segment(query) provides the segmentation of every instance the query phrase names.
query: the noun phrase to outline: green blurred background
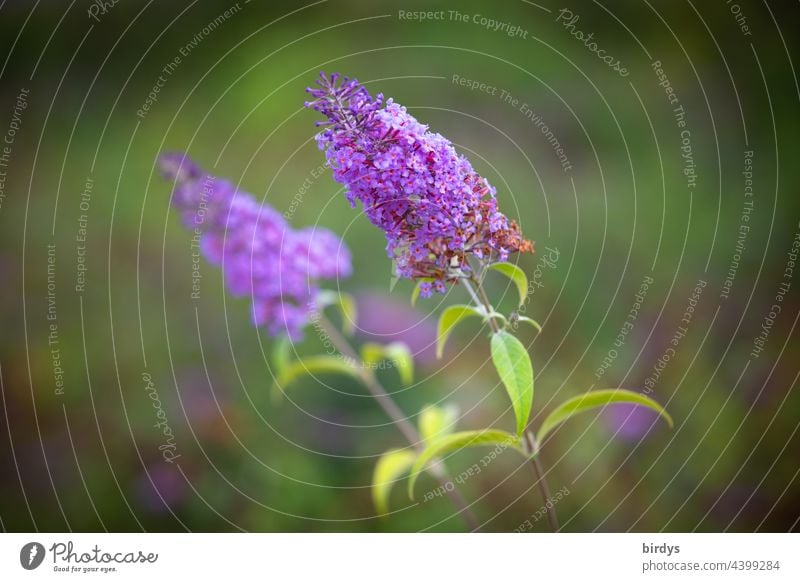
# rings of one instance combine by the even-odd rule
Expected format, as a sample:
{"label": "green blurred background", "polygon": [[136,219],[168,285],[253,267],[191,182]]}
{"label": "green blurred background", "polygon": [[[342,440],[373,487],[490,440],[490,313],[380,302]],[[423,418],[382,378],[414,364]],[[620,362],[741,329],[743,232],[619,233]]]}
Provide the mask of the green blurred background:
{"label": "green blurred background", "polygon": [[[533,354],[536,372],[535,423],[561,400],[594,386],[642,389],[673,338],[698,280],[706,281],[690,325],[651,391],[677,421],[672,431],[642,411],[619,408],[573,420],[556,433],[542,452],[550,486],[570,492],[556,506],[565,531],[782,531],[798,529],[798,318],[800,281],[785,279],[788,255],[798,230],[798,84],[790,55],[796,62],[798,9],[779,3],[739,2],[739,23],[726,2],[458,2],[136,2],[7,2],[0,3],[0,133],[14,129],[0,205],[1,365],[3,414],[0,418],[0,519],[5,530],[462,531],[463,525],[444,498],[413,505],[398,485],[389,519],[375,519],[368,487],[377,454],[405,443],[359,385],[332,376],[298,382],[281,402],[271,399],[270,339],[250,326],[247,301],[226,296],[219,271],[203,263],[200,300],[191,300],[192,268],[190,237],[169,207],[170,187],[155,173],[154,160],[163,150],[180,150],[284,213],[291,208],[293,225],[319,224],[342,234],[354,256],[354,275],[338,285],[359,300],[359,341],[407,341],[418,354],[415,386],[403,387],[391,369],[378,374],[412,418],[425,403],[457,403],[461,428],[512,427],[514,419],[490,365],[483,330],[465,324],[440,363],[432,355],[435,319],[444,305],[464,300],[461,289],[410,307],[408,281],[391,288],[383,235],[349,205],[328,171],[316,178],[324,158],[313,142],[315,113],[303,108],[304,90],[322,69],[356,76],[375,92],[391,96],[452,141],[497,188],[501,207],[536,242],[538,252],[519,263],[531,275],[550,248],[559,250],[555,266],[543,267],[527,313],[546,324],[541,336],[520,332]],[[514,531],[543,504],[527,466],[507,452],[460,487],[487,531]],[[659,60],[686,113],[697,186],[688,187],[677,121],[652,65]],[[563,7],[580,17],[574,24],[630,70],[624,78],[605,65],[557,19]],[[177,463],[165,463],[158,447],[164,443],[143,374],[149,374],[175,437]],[[741,252],[736,250],[745,199],[745,151],[752,151],[753,207]],[[653,277],[632,330],[620,346],[614,344],[645,277]],[[790,282],[760,356],[750,354],[783,282]],[[564,170],[547,135],[520,110],[523,103],[541,117],[563,148],[572,168]],[[486,453],[475,449],[447,459],[453,475],[468,468]],[[81,227],[86,229],[86,285],[76,291]],[[506,312],[513,307],[513,292],[499,279],[488,284]],[[444,10],[444,19],[421,22],[401,18],[399,11]],[[476,14],[521,28],[515,37],[484,27]],[[454,75],[498,88],[494,95],[453,83]],[[161,74],[164,84],[149,111],[137,115]],[[312,331],[297,352],[312,353],[321,348]],[[722,296],[732,262],[741,254],[727,298]],[[54,356],[63,368],[63,391],[56,386]],[[162,71],[182,50],[186,53],[172,72]],[[532,520],[533,531],[546,531],[545,520]],[[467,23],[450,17],[449,9],[467,15]],[[425,476],[420,492],[436,486]]]}

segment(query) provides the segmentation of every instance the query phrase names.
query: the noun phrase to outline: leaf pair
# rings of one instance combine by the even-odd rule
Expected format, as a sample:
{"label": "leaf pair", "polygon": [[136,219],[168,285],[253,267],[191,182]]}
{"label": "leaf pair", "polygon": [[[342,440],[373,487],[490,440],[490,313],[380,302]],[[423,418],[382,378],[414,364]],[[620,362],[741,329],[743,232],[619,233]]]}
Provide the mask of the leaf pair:
{"label": "leaf pair", "polygon": [[414,486],[420,474],[429,463],[444,453],[470,447],[493,445],[509,446],[521,450],[518,437],[502,430],[486,429],[488,430],[464,431],[439,437],[430,444],[419,454],[410,470],[410,477],[408,485],[409,498],[414,499]]}
{"label": "leaf pair", "polygon": [[[417,458],[417,453],[407,449],[391,449],[382,455],[376,464],[373,475],[372,492],[373,499],[377,512],[382,515],[388,513],[388,500],[394,483],[413,465]],[[458,416],[456,408],[452,406],[440,407],[433,405],[427,405],[420,413],[418,424],[421,438],[426,442],[431,442],[448,436],[452,431]]]}
{"label": "leaf pair", "polygon": [[[314,355],[295,360],[287,360],[279,364],[275,357],[275,368],[277,373],[275,383],[275,387],[282,392],[290,384],[302,376],[326,373],[345,375],[361,381],[361,371],[355,362],[347,358],[324,355]],[[280,353],[276,348],[275,352]]]}
{"label": "leaf pair", "polygon": [[466,431],[450,434],[442,434],[432,440],[419,455],[409,450],[393,449],[387,452],[381,457],[376,465],[373,477],[373,501],[378,512],[382,515],[388,513],[388,499],[393,485],[410,467],[410,476],[408,486],[409,497],[414,500],[414,487],[419,476],[431,462],[445,453],[470,447],[494,445],[508,447],[521,451],[520,438],[505,431],[489,429],[477,431]]}
{"label": "leaf pair", "polygon": [[397,369],[401,379],[405,385],[413,384],[414,368],[413,356],[407,345],[401,342],[394,342],[385,345],[371,342],[363,345],[360,353],[365,364],[372,366],[376,366],[381,362],[385,360],[391,361]]}
{"label": "leaf pair", "polygon": [[[419,476],[429,464],[446,453],[470,447],[495,445],[513,448],[523,454],[533,454],[537,452],[523,449],[521,436],[494,429],[466,431],[451,434],[456,411],[430,406],[422,410],[419,421],[421,436],[428,445],[418,454],[409,450],[393,449],[384,454],[376,465],[373,477],[373,498],[376,508],[381,515],[388,513],[388,499],[393,485],[406,471],[410,472],[408,495],[413,501],[415,484]],[[655,411],[664,418],[672,428],[673,424],[672,418],[658,403],[643,395],[624,389],[594,391],[569,399],[550,414],[543,423],[538,434],[539,444],[558,425],[582,412],[616,403],[628,403],[645,406]]]}

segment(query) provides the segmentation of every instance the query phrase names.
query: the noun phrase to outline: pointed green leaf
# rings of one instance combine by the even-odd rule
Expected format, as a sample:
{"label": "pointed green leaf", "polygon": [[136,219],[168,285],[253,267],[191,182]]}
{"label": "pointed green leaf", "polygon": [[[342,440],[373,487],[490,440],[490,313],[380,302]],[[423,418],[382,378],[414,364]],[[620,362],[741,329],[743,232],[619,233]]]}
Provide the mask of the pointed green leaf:
{"label": "pointed green leaf", "polygon": [[528,281],[527,277],[522,269],[516,265],[508,262],[500,262],[489,265],[488,269],[494,270],[508,277],[516,285],[519,296],[519,306],[523,305],[527,296],[528,290]]}
{"label": "pointed green leaf", "polygon": [[389,359],[394,363],[402,382],[406,385],[412,384],[414,375],[414,364],[413,357],[410,350],[407,345],[401,342],[394,342],[386,345],[386,353]]}
{"label": "pointed green leaf", "polygon": [[450,434],[454,429],[458,414],[458,409],[453,405],[447,405],[443,407],[432,405],[428,405],[421,410],[418,424],[421,438],[426,441],[430,441],[436,438]]}
{"label": "pointed green leaf", "polygon": [[464,431],[440,437],[431,442],[419,455],[411,468],[408,488],[409,496],[413,500],[414,486],[419,475],[429,462],[447,452],[469,447],[488,445],[500,445],[511,446],[519,450],[520,446],[518,437],[502,430],[489,429],[476,431]]}
{"label": "pointed green leaf", "polygon": [[620,389],[606,389],[591,391],[572,398],[563,403],[547,416],[539,430],[537,438],[540,444],[544,439],[556,426],[575,415],[588,410],[616,403],[628,403],[647,407],[661,415],[672,429],[673,423],[672,418],[661,405],[648,397],[636,392]]}
{"label": "pointed green leaf", "polygon": [[511,400],[516,419],[516,431],[519,436],[524,432],[530,415],[533,398],[533,372],[531,360],[525,347],[516,337],[504,331],[500,331],[491,337],[491,353],[493,362]]}
{"label": "pointed green leaf", "polygon": [[369,364],[373,364],[381,361],[385,358],[384,345],[372,342],[366,342],[361,348],[361,355],[364,362]]}
{"label": "pointed green leaf", "polygon": [[441,358],[447,340],[452,330],[459,322],[468,317],[476,316],[481,318],[485,318],[485,313],[477,308],[467,305],[454,305],[446,308],[439,319],[438,326],[436,353],[437,358]]}
{"label": "pointed green leaf", "polygon": [[361,380],[360,370],[349,360],[339,357],[322,355],[318,356],[310,356],[305,358],[292,361],[277,378],[276,385],[278,389],[283,390],[294,381],[302,376],[320,373],[334,373],[346,375],[358,380]]}
{"label": "pointed green leaf", "polygon": [[541,333],[542,327],[538,322],[528,317],[524,316],[517,316],[517,322],[527,323],[534,327],[538,333]]}
{"label": "pointed green leaf", "polygon": [[434,278],[426,277],[424,278],[420,278],[417,282],[412,292],[411,299],[411,306],[415,306],[420,294],[420,284],[426,282],[434,282]]}
{"label": "pointed green leaf", "polygon": [[388,511],[389,495],[394,484],[403,473],[413,464],[417,454],[410,450],[391,449],[382,455],[376,464],[373,475],[372,494],[375,507],[379,515],[385,515]]}
{"label": "pointed green leaf", "polygon": [[320,311],[324,311],[329,306],[336,306],[339,310],[341,317],[343,331],[348,335],[352,335],[355,330],[357,315],[357,311],[354,299],[349,294],[325,289],[320,291],[316,299],[317,307]]}
{"label": "pointed green leaf", "polygon": [[370,342],[362,345],[361,354],[364,362],[371,365],[375,365],[386,359],[390,360],[397,369],[401,379],[404,384],[409,385],[413,382],[414,366],[413,357],[407,345],[401,342],[395,342],[385,345]]}

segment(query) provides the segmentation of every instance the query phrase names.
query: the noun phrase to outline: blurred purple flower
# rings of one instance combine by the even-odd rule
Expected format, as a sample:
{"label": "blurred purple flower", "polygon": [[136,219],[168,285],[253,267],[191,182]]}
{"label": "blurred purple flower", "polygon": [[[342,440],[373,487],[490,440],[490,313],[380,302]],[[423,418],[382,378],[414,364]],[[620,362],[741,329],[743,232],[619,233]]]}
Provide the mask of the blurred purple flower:
{"label": "blurred purple flower", "polygon": [[604,413],[604,418],[610,429],[615,433],[617,437],[630,441],[635,441],[640,439],[645,436],[658,421],[659,417],[657,413],[647,407],[624,403],[619,403],[608,406]]}
{"label": "blurred purple flower", "polygon": [[147,467],[138,477],[135,484],[135,492],[141,506],[146,510],[153,513],[164,512],[178,504],[184,499],[187,489],[187,484],[177,468],[173,466],[164,464],[155,464]]}
{"label": "blurred purple flower", "polygon": [[399,341],[405,343],[414,355],[415,361],[420,365],[431,365],[436,362],[435,351],[436,328],[435,323],[403,302],[378,294],[358,294],[357,299],[359,307],[359,333],[367,341],[382,343],[389,341]]}
{"label": "blurred purple flower", "polygon": [[225,282],[231,293],[240,296],[252,296],[252,315],[255,326],[265,326],[271,335],[287,334],[293,339],[299,339],[312,311],[318,291],[317,280],[349,276],[351,272],[350,251],[334,233],[321,228],[292,229],[275,209],[260,203],[250,194],[237,190],[232,183],[205,173],[183,153],[171,153],[160,156],[159,163],[163,177],[176,182],[171,202],[180,211],[184,225],[200,238],[200,246],[206,259],[213,264],[222,266]]}
{"label": "blurred purple flower", "polygon": [[192,368],[180,374],[178,382],[178,393],[181,405],[186,413],[187,419],[194,426],[212,424],[220,418],[228,401],[227,386],[223,383],[210,384],[207,372]]}
{"label": "blurred purple flower", "polygon": [[397,275],[408,278],[435,278],[437,284],[424,286],[423,296],[446,291],[442,281],[458,279],[469,266],[467,260],[470,254],[479,259],[506,261],[510,252],[533,252],[532,244],[521,236],[518,225],[498,211],[494,188],[474,170],[467,159],[457,153],[451,143],[439,134],[430,132],[401,106],[388,99],[384,105],[382,93],[373,98],[357,80],[344,77],[340,84],[338,73],[328,77],[322,72],[316,88],[306,89],[315,100],[305,103],[328,118],[316,125],[326,127],[317,136],[318,146],[324,150],[335,180],[346,186],[348,199],[354,207],[359,199],[369,220],[386,232],[388,256],[396,261]]}

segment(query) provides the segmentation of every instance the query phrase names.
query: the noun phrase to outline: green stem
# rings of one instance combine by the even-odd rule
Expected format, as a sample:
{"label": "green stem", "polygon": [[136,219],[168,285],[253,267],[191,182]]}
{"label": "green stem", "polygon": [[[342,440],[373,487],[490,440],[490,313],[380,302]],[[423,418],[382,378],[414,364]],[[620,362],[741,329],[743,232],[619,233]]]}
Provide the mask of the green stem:
{"label": "green stem", "polygon": [[554,533],[559,531],[559,525],[555,508],[552,504],[549,508],[547,504],[551,497],[550,491],[540,459],[539,452],[539,444],[535,437],[532,433],[528,433],[528,437],[532,449],[532,453],[530,459],[532,467],[537,478],[537,483],[543,498],[543,506],[551,529]]}
{"label": "green stem", "polygon": [[[488,300],[479,283],[472,275],[469,279],[463,279],[464,285],[477,307],[484,309],[487,314],[491,314],[494,313],[493,307]],[[494,317],[489,317],[489,324],[492,329],[493,333],[498,333],[500,329],[499,325]],[[475,286],[473,289],[473,283]]]}
{"label": "green stem", "polygon": [[[530,462],[536,476],[538,485],[544,500],[544,507],[550,527],[554,532],[558,532],[559,526],[556,513],[554,507],[548,508],[547,504],[550,499],[550,492],[539,456],[539,444],[533,434],[528,433],[531,451]],[[464,280],[465,285],[477,306],[483,308],[489,313],[494,313],[494,309],[489,298],[481,284],[484,271],[483,266],[478,274],[472,267],[469,279]],[[501,330],[494,318],[488,318],[495,334]]]}
{"label": "green stem", "polygon": [[[362,366],[360,372],[362,381],[372,396],[398,429],[415,449],[420,452],[424,449],[423,443],[417,430],[380,383],[371,368],[367,366]],[[442,463],[432,466],[429,470],[437,480],[452,502],[467,525],[470,531],[478,531],[480,525],[464,499],[455,487],[448,487],[453,483]],[[319,313],[319,324],[328,336],[335,347],[345,356],[356,362],[362,360],[347,340],[339,331],[324,315]]]}

